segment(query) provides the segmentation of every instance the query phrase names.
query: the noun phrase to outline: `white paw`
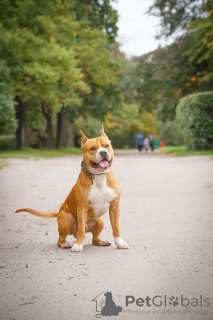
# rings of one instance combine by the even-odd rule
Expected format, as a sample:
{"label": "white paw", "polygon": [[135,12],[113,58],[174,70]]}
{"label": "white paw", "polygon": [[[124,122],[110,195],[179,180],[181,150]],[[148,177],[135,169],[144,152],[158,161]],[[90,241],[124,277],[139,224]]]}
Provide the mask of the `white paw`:
{"label": "white paw", "polygon": [[111,244],[111,242],[107,240],[104,240],[100,241],[98,245],[101,246],[110,246]]}
{"label": "white paw", "polygon": [[83,244],[80,244],[80,245],[76,243],[72,246],[71,251],[74,252],[81,252],[83,249]]}
{"label": "white paw", "polygon": [[60,247],[63,249],[71,248],[73,246],[71,245],[67,242],[66,242]]}
{"label": "white paw", "polygon": [[115,241],[116,246],[117,244],[117,248],[122,249],[129,249],[129,245],[124,242],[121,237],[116,237],[118,238],[115,237],[114,239]]}

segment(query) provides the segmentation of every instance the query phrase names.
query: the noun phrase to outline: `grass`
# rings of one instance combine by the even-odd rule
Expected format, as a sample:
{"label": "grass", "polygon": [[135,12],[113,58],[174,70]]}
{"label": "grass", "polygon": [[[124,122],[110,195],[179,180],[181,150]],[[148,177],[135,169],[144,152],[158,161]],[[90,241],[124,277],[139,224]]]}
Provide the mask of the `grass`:
{"label": "grass", "polygon": [[[69,155],[74,154],[81,154],[82,150],[79,148],[71,148],[49,149],[38,149],[28,148],[30,149],[14,150],[0,151],[0,158],[35,158],[33,159],[45,158],[60,157]],[[172,153],[177,155],[178,156],[183,156],[204,155],[213,155],[213,149],[200,151],[195,151],[189,150],[184,146],[166,146],[160,148],[160,151],[166,153]],[[5,166],[8,165],[6,162],[0,161],[0,169]]]}
{"label": "grass", "polygon": [[81,154],[82,152],[83,151],[79,148],[70,148],[50,149],[36,149],[28,148],[30,149],[14,150],[0,151],[0,158],[33,158],[37,159],[41,158],[45,158],[60,157],[69,155],[74,154]]}
{"label": "grass", "polygon": [[171,153],[175,154],[179,156],[187,156],[204,155],[213,155],[213,149],[207,150],[203,150],[197,151],[189,150],[184,146],[165,146],[160,148],[160,151],[166,153]]}

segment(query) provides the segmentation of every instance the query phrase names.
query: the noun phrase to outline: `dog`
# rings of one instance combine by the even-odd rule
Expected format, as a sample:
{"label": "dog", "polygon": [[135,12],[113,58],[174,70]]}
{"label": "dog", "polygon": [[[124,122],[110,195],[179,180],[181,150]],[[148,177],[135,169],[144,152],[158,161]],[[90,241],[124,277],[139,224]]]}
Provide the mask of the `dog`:
{"label": "dog", "polygon": [[[100,234],[104,226],[102,215],[106,213],[108,209],[115,243],[118,249],[127,249],[130,247],[121,239],[119,224],[120,207],[119,205],[121,193],[119,184],[111,169],[112,162],[114,158],[114,152],[110,141],[104,131],[104,127],[102,125],[101,135],[96,138],[88,139],[84,133],[80,131],[82,136],[81,145],[83,152],[83,160],[81,164],[81,170],[77,181],[65,201],[61,206],[59,212],[49,212],[51,213],[37,211],[29,208],[22,208],[15,211],[16,213],[25,211],[37,216],[46,218],[51,217],[57,217],[59,237],[57,245],[62,248],[71,248],[71,252],[82,252],[85,238],[85,232],[91,232],[93,235],[92,241],[93,245],[104,246],[110,246],[111,242],[107,240],[101,240]],[[66,240],[66,237],[71,234],[77,239],[72,247]]]}
{"label": "dog", "polygon": [[102,310],[101,313],[101,315],[106,316],[118,316],[119,312],[123,311],[122,310],[122,307],[116,305],[113,300],[112,297],[112,293],[110,292],[106,292],[104,295],[106,296],[105,305]]}

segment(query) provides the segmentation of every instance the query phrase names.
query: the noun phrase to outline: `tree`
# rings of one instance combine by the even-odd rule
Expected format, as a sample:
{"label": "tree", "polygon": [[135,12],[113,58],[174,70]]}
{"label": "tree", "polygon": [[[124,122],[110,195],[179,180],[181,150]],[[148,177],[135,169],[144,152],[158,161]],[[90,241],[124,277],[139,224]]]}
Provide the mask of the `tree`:
{"label": "tree", "polygon": [[178,29],[182,30],[182,35],[177,38],[172,44],[164,48],[160,48],[152,53],[136,59],[136,68],[135,77],[138,94],[140,100],[141,108],[153,109],[157,109],[157,117],[161,120],[174,119],[177,105],[180,98],[191,93],[210,90],[212,87],[212,62],[213,38],[211,1],[207,0],[202,2],[195,0],[167,0],[156,0],[154,4],[149,11],[151,13],[161,17],[161,25],[164,29],[164,36],[175,35]]}
{"label": "tree", "polygon": [[213,25],[213,7],[211,2],[207,1],[206,5],[202,7],[206,9],[206,13],[204,17],[199,17],[195,20],[189,23],[187,27],[188,34],[193,40],[191,47],[187,50],[187,55],[189,58],[189,62],[194,63],[199,66],[202,66],[202,70],[199,75],[200,80],[206,84],[206,90],[211,90],[213,85]]}
{"label": "tree", "polygon": [[[75,104],[75,103],[64,105],[62,114],[58,113],[58,128],[61,128],[65,122],[64,117],[68,118],[68,128],[72,131],[75,117],[82,113],[87,114],[89,111],[92,116],[101,118],[112,108],[119,92],[116,89],[118,78],[117,72],[119,67],[113,58],[110,51],[112,46],[113,45],[108,43],[108,39],[106,35],[104,35],[102,30],[96,29],[91,29],[88,21],[83,20],[78,23],[78,28],[75,29],[76,37],[76,42],[73,47],[77,61],[77,66],[81,71],[83,75],[83,79],[88,88],[87,95],[84,91],[79,94],[82,102],[80,106]],[[57,139],[57,146],[59,146],[60,136]],[[62,132],[62,130],[58,130],[58,132]]]}
{"label": "tree", "polygon": [[[55,41],[53,31],[58,30],[63,27],[68,27],[66,18],[67,12],[66,10],[72,8],[72,3],[66,0],[62,5],[56,1],[46,1],[43,5],[26,1],[8,1],[5,8],[4,15],[2,20],[0,42],[2,50],[1,55],[5,57],[10,68],[15,89],[16,101],[16,112],[19,122],[19,127],[16,132],[17,139],[17,147],[21,148],[21,131],[24,118],[24,113],[29,106],[32,99],[37,99],[41,106],[47,121],[48,142],[48,146],[51,146],[51,120],[53,107],[60,108],[61,103],[73,102],[79,101],[78,90],[85,91],[87,87],[82,79],[82,75],[79,68],[77,68],[74,56],[74,51],[70,48],[63,47]],[[53,18],[55,14],[58,18]],[[58,26],[58,21],[62,21]],[[65,16],[64,20],[61,18]]]}
{"label": "tree", "polygon": [[10,76],[10,71],[5,61],[1,60],[0,61],[0,134],[10,133],[16,128],[15,113],[14,104],[15,106],[14,93],[14,88],[13,88]]}
{"label": "tree", "polygon": [[[189,64],[194,65],[196,69],[193,75],[194,81],[202,83],[201,90],[211,90],[213,79],[212,69],[213,63],[213,7],[212,0],[155,0],[153,6],[149,9],[149,13],[159,16],[161,19],[161,24],[163,31],[157,36],[161,37],[163,35],[167,37],[172,36],[177,36],[175,42],[178,43],[183,41],[190,43],[190,46],[186,47],[184,54]],[[177,37],[178,30],[182,33],[182,37]]]}
{"label": "tree", "polygon": [[[118,17],[116,10],[111,6],[110,0],[101,0],[103,1],[95,0],[86,0],[80,1],[80,2],[76,0],[75,6],[76,16],[78,21],[85,20],[89,21],[92,28],[93,29],[98,29],[104,31],[104,33],[106,33],[108,37],[111,42],[115,42],[115,37],[116,39],[118,29],[117,25]],[[116,0],[111,0],[114,1]]]}
{"label": "tree", "polygon": [[[117,68],[110,53],[109,38],[112,44],[116,31],[117,15],[110,5],[109,1],[95,2],[94,10],[99,10],[94,21],[89,21],[86,12],[90,5],[90,1],[81,2],[79,7],[77,1],[64,1],[50,0],[40,3],[27,0],[19,1],[6,0],[0,27],[0,40],[1,50],[0,57],[6,57],[7,63],[11,71],[11,75],[15,89],[16,101],[16,113],[19,123],[19,127],[16,133],[17,147],[21,148],[21,133],[23,124],[29,116],[31,108],[36,105],[35,101],[39,104],[47,124],[47,147],[52,146],[52,118],[55,113],[59,114],[62,107],[64,115],[69,115],[69,119],[73,119],[72,111],[78,109],[83,105],[92,112],[101,115],[108,111],[106,107],[110,99],[109,94],[113,95],[115,91],[114,87],[117,81],[116,72]],[[84,5],[84,14],[80,20],[76,7],[82,11]]]}
{"label": "tree", "polygon": [[211,0],[155,0],[153,5],[149,8],[148,13],[155,16],[160,17],[161,21],[161,26],[162,28],[159,33],[158,37],[164,36],[168,37],[179,32],[183,33],[187,25],[198,18],[206,16],[206,5],[211,8]]}
{"label": "tree", "polygon": [[134,147],[135,141],[135,136],[139,131],[143,131],[143,133],[147,135],[151,132],[157,133],[158,126],[156,121],[155,112],[140,111],[139,105],[135,104],[126,104],[123,102],[121,102],[118,109],[117,107],[114,111],[108,113],[105,117],[105,129],[110,131],[109,137],[113,139],[114,146],[117,148],[122,148],[127,146],[130,147]]}
{"label": "tree", "polygon": [[138,100],[141,110],[145,110],[149,111],[156,110],[158,119],[162,120],[173,119],[175,115],[176,106],[180,98],[187,94],[200,90],[205,90],[205,86],[201,83],[199,78],[193,76],[197,75],[198,69],[196,65],[189,62],[185,54],[186,50],[190,47],[191,43],[190,39],[183,38],[169,46],[164,48],[161,48],[151,53],[138,58],[134,58],[135,63],[132,81],[132,86],[134,86],[138,94]]}

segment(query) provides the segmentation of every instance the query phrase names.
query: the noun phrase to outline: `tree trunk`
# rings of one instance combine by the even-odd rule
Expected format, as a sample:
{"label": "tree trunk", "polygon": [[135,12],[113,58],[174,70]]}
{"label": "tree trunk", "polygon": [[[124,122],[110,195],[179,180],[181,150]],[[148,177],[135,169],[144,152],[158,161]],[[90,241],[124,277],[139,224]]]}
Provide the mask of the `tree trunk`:
{"label": "tree trunk", "polygon": [[74,147],[74,128],[73,123],[72,123],[68,121],[68,141],[67,146],[70,147]]}
{"label": "tree trunk", "polygon": [[52,148],[52,141],[53,133],[52,116],[52,111],[51,107],[49,103],[41,102],[42,112],[46,119],[46,128],[47,136],[46,147],[48,148]]}
{"label": "tree trunk", "polygon": [[56,144],[56,148],[60,148],[61,144],[61,139],[62,123],[62,115],[60,111],[58,114],[57,112],[57,131]]}
{"label": "tree trunk", "polygon": [[133,142],[134,138],[133,140],[134,134],[134,130],[131,126],[128,137],[128,146],[131,147],[132,147]]}
{"label": "tree trunk", "polygon": [[63,114],[60,112],[61,113],[57,113],[57,133],[56,144],[56,148],[60,148],[61,146],[65,148],[67,147],[67,120],[64,116],[63,118]]}
{"label": "tree trunk", "polygon": [[23,104],[19,96],[15,98],[16,102],[15,108],[16,112],[16,118],[18,121],[18,129],[17,127],[15,135],[16,137],[16,143],[15,145],[17,150],[20,150],[22,146],[22,135],[23,117]]}
{"label": "tree trunk", "polygon": [[22,147],[27,148],[29,148],[29,127],[26,122],[24,122],[22,128]]}
{"label": "tree trunk", "polygon": [[56,148],[60,148],[62,145],[64,148],[69,147],[74,147],[74,128],[73,124],[74,112],[71,110],[75,108],[73,107],[71,105],[67,111],[67,107],[62,107],[60,112],[58,113],[57,114],[57,131]]}
{"label": "tree trunk", "polygon": [[52,116],[48,116],[49,117],[46,117],[47,133],[47,146],[48,150],[50,148],[52,148],[52,141],[53,131],[52,120]]}
{"label": "tree trunk", "polygon": [[67,147],[67,124],[68,122],[66,118],[62,116],[62,125],[61,140],[61,146],[65,148]]}

